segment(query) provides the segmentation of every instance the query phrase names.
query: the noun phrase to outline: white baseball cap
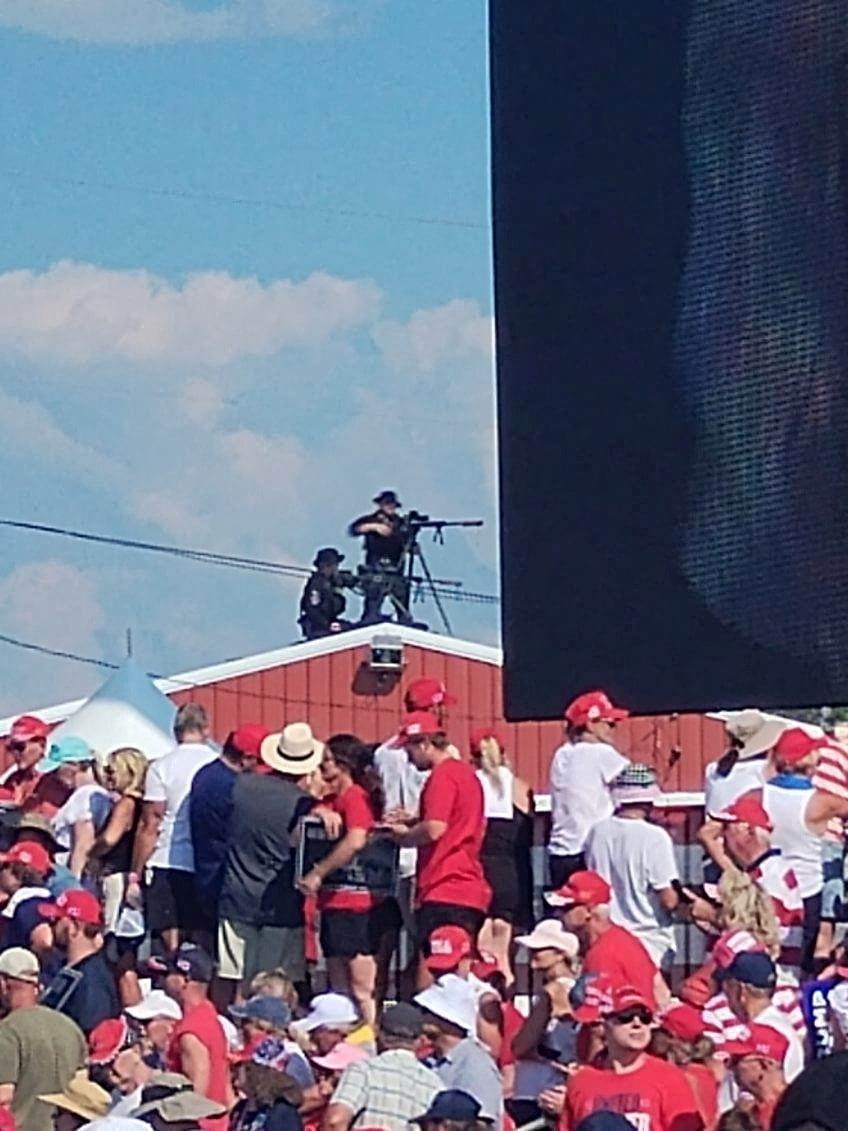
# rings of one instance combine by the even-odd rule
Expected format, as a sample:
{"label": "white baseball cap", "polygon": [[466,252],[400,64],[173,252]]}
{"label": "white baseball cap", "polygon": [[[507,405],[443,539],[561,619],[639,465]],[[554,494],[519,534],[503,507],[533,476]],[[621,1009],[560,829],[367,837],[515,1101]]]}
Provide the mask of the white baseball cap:
{"label": "white baseball cap", "polygon": [[355,1024],[359,1019],[357,1012],[351,999],[342,994],[331,992],[315,996],[312,1000],[309,1012],[305,1018],[292,1024],[302,1032],[309,1032],[322,1027],[332,1028],[341,1025]]}
{"label": "white baseball cap", "polygon": [[471,985],[465,980],[453,974],[446,974],[437,983],[416,995],[414,999],[415,1003],[435,1016],[452,1023],[469,1033],[475,1033],[477,1021],[477,996]]}
{"label": "white baseball cap", "polygon": [[553,949],[561,952],[571,959],[575,958],[579,952],[579,942],[576,935],[566,930],[560,920],[550,918],[539,921],[530,934],[516,937],[515,942],[531,950]]}
{"label": "white baseball cap", "polygon": [[40,977],[40,969],[38,960],[34,953],[22,947],[12,947],[7,949],[0,954],[0,974],[19,981],[38,984]]}
{"label": "white baseball cap", "polygon": [[141,1001],[134,1005],[125,1008],[125,1013],[136,1020],[141,1021],[148,1021],[157,1018],[168,1018],[177,1021],[182,1020],[182,1010],[177,1002],[161,989],[154,989],[144,996]]}

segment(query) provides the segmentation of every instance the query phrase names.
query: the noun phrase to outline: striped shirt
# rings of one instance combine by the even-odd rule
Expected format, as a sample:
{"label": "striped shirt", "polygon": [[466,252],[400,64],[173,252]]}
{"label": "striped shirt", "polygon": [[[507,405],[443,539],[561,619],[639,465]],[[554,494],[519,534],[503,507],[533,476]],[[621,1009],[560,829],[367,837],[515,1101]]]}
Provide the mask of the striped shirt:
{"label": "striped shirt", "polygon": [[798,882],[793,869],[787,863],[776,849],[749,872],[751,877],[763,891],[771,897],[778,924],[780,946],[779,965],[791,976],[799,974],[803,951],[804,905]]}
{"label": "striped shirt", "polygon": [[831,795],[848,802],[848,752],[842,746],[833,743],[821,749],[819,759],[812,779],[813,787]]}
{"label": "striped shirt", "polygon": [[342,1074],[330,1102],[347,1106],[354,1114],[351,1127],[378,1128],[388,1131],[408,1131],[409,1122],[427,1111],[433,1098],[444,1086],[436,1073],[419,1062],[411,1051],[403,1049],[388,1050],[369,1060],[351,1065]]}
{"label": "striped shirt", "polygon": [[[747,1033],[747,1024],[738,1018],[731,1008],[725,993],[720,993],[707,1002],[702,1012],[705,1033],[713,1042],[719,1050],[725,1042],[743,1039]],[[772,1007],[785,1017],[792,1029],[802,1040],[806,1037],[807,1029],[800,1001],[799,987],[782,981],[777,986],[772,997]]]}

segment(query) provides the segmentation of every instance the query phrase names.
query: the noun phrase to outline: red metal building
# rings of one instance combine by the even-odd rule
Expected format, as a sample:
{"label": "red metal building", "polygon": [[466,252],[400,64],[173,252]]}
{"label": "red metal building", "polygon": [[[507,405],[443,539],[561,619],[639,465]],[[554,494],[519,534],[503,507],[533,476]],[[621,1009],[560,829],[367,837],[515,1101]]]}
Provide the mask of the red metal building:
{"label": "red metal building", "polygon": [[[458,702],[448,713],[450,736],[465,751],[472,728],[493,722],[502,730],[515,768],[540,793],[546,792],[550,756],[563,739],[560,722],[506,724],[503,718],[500,649],[392,625],[384,628],[360,628],[344,634],[210,666],[157,682],[177,704],[193,698],[209,709],[216,738],[221,739],[240,722],[257,721],[275,729],[290,721],[307,719],[320,738],[339,732],[354,732],[367,741],[379,741],[394,733],[403,711],[402,691],[409,681],[424,674],[443,680]],[[633,759],[655,765],[667,792],[690,794],[702,790],[703,766],[723,751],[723,726],[699,714],[630,719],[622,725],[617,745]],[[370,668],[371,644],[376,635],[394,637],[403,644],[403,672],[378,674]],[[80,703],[67,703],[34,712],[55,723],[70,715]]]}

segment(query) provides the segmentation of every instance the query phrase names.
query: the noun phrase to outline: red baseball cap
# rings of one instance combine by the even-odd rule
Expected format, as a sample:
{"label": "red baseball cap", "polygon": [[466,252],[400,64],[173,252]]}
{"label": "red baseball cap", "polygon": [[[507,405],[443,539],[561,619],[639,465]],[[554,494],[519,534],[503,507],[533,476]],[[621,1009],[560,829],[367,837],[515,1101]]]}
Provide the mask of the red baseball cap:
{"label": "red baseball cap", "polygon": [[609,903],[611,898],[610,886],[604,878],[594,871],[575,871],[571,876],[568,882],[556,891],[545,893],[545,899],[548,904],[555,907],[578,905],[590,907]]}
{"label": "red baseball cap", "polygon": [[585,726],[588,722],[607,721],[619,721],[629,716],[629,710],[615,707],[609,697],[605,692],[598,690],[584,693],[572,701],[565,710],[565,718],[573,726]]}
{"label": "red baseball cap", "polygon": [[723,810],[714,814],[716,820],[731,824],[738,823],[743,823],[768,832],[773,831],[773,825],[768,814],[760,802],[751,796],[738,799],[734,804]]}
{"label": "red baseball cap", "polygon": [[748,1035],[734,1041],[729,1041],[722,1045],[720,1051],[726,1054],[734,1061],[751,1056],[761,1057],[782,1064],[789,1047],[788,1037],[768,1025],[753,1023],[748,1025]]}
{"label": "red baseball cap", "polygon": [[271,733],[268,728],[256,723],[248,723],[241,726],[229,734],[225,742],[225,747],[233,748],[239,753],[246,757],[259,758],[261,745],[265,738]]}
{"label": "red baseball cap", "polygon": [[455,969],[463,958],[470,956],[473,950],[471,937],[464,928],[452,924],[434,928],[428,939],[429,956],[424,960],[428,970],[443,972]]}
{"label": "red baseball cap", "polygon": [[605,1007],[601,1008],[604,1016],[614,1016],[631,1009],[641,1007],[647,1009],[653,1014],[655,1010],[655,1002],[632,985],[618,985],[613,988]]}
{"label": "red baseball cap", "polygon": [[33,739],[46,738],[50,732],[50,726],[37,717],[29,715],[23,715],[14,721],[8,737],[11,741],[20,742],[26,742]]}
{"label": "red baseball cap", "polygon": [[792,764],[800,762],[819,749],[830,747],[832,743],[825,736],[813,737],[800,727],[792,727],[782,733],[774,748],[774,754],[783,761]]}
{"label": "red baseball cap", "polygon": [[672,1005],[660,1018],[661,1027],[674,1037],[689,1042],[693,1042],[699,1039],[704,1032],[704,1023],[701,1012],[689,1003]]}
{"label": "red baseball cap", "polygon": [[499,963],[493,954],[484,950],[479,950],[479,957],[471,964],[471,973],[482,980],[500,971]]}
{"label": "red baseball cap", "polygon": [[473,730],[470,735],[470,747],[472,751],[477,751],[484,739],[494,739],[501,748],[505,745],[501,735],[491,725],[479,727]]}
{"label": "red baseball cap", "polygon": [[94,895],[83,889],[71,889],[61,893],[54,902],[47,902],[39,904],[38,911],[46,919],[55,921],[65,918],[71,919],[88,925],[103,926],[103,913],[100,903]]}
{"label": "red baseball cap", "polygon": [[111,1063],[127,1044],[129,1033],[129,1026],[123,1017],[107,1019],[98,1024],[90,1033],[88,1037],[88,1064],[103,1065]]}
{"label": "red baseball cap", "polygon": [[0,854],[0,864],[19,863],[26,865],[41,873],[48,873],[51,868],[51,857],[47,850],[40,844],[32,841],[22,840],[13,845],[7,852]]}
{"label": "red baseball cap", "polygon": [[411,682],[408,686],[405,693],[405,701],[416,711],[420,710],[425,711],[437,707],[454,705],[457,701],[456,697],[449,694],[444,683],[439,680],[428,677],[422,677]]}
{"label": "red baseball cap", "polygon": [[424,711],[416,711],[407,715],[404,719],[397,737],[391,744],[394,747],[402,747],[408,739],[434,735],[443,731],[443,726],[434,714]]}
{"label": "red baseball cap", "polygon": [[575,1020],[581,1024],[596,1024],[608,1010],[612,999],[612,994],[617,982],[611,975],[600,974],[586,981],[583,990],[583,999],[580,1005],[573,1007],[572,1014]]}

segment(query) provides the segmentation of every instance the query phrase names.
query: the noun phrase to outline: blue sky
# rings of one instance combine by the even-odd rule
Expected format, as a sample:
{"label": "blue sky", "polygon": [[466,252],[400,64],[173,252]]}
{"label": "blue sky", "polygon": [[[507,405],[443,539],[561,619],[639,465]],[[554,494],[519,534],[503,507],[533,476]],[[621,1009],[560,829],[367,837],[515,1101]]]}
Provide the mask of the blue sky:
{"label": "blue sky", "polygon": [[[0,0],[0,101],[2,108],[0,291],[0,467],[4,484],[2,516],[304,563],[317,545],[338,543],[356,560],[343,526],[381,487],[396,486],[406,503],[448,517],[484,517],[485,531],[455,534],[429,554],[433,572],[490,593],[497,589],[485,18],[485,0],[77,0]],[[153,671],[172,672],[290,642],[298,587],[288,582],[0,530],[0,632],[49,646],[119,660],[126,626],[133,627],[138,657]],[[4,648],[0,710],[11,711],[87,691],[100,681],[97,670]],[[458,604],[450,606],[455,632],[485,642],[497,638],[497,610]]]}

